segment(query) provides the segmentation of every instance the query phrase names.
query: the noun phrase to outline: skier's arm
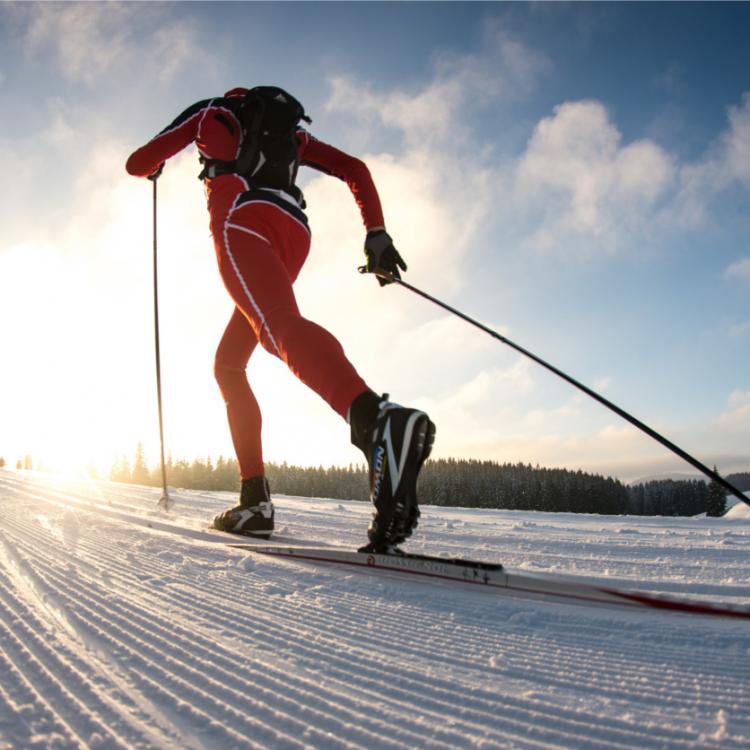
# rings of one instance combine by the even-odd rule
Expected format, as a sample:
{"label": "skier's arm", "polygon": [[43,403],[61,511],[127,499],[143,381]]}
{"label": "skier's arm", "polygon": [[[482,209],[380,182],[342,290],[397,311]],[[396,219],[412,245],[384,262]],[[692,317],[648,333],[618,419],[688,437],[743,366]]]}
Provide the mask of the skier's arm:
{"label": "skier's arm", "polygon": [[[347,183],[359,207],[367,232],[364,249],[367,263],[359,269],[363,272],[377,273],[383,270],[397,280],[401,277],[399,269],[406,271],[407,266],[396,249],[390,236],[386,231],[380,200],[369,170],[364,162],[312,137],[305,131],[300,131],[301,147],[301,164],[337,177]],[[377,277],[381,286],[392,282],[381,276]]]}
{"label": "skier's arm", "polygon": [[146,177],[152,174],[168,159],[196,140],[202,121],[210,106],[212,100],[204,100],[193,105],[182,113],[168,126],[147,143],[131,154],[126,163],[126,169],[129,174],[141,177]]}
{"label": "skier's arm", "polygon": [[378,193],[368,168],[364,162],[330,145],[316,139],[305,131],[300,131],[299,136],[301,140],[301,165],[310,167],[343,180],[349,187],[360,210],[365,227],[369,231],[385,229],[385,223]]}
{"label": "skier's arm", "polygon": [[[364,162],[312,137],[305,131],[300,131],[298,135],[301,143],[300,156],[302,164],[339,178],[347,183],[359,207],[367,232],[365,246],[366,264],[359,269],[363,272],[377,273],[383,270],[396,279],[400,278],[399,268],[405,271],[407,266],[396,249],[390,236],[386,231],[380,199],[368,168]],[[379,275],[378,280],[381,286],[391,282]]]}

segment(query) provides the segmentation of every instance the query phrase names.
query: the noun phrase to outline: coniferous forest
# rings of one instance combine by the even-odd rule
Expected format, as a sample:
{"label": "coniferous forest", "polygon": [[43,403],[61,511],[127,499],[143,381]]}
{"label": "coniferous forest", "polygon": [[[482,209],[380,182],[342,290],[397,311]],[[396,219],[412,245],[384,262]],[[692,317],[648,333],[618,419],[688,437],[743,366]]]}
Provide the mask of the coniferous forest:
{"label": "coniferous forest", "polygon": [[[710,511],[714,507],[709,483],[699,480],[657,480],[629,486],[613,478],[565,469],[461,459],[428,460],[420,474],[419,491],[421,503],[442,506],[604,514],[691,516]],[[266,472],[273,493],[291,495],[368,501],[367,471],[363,464],[340,467],[305,467],[283,464],[267,463]],[[236,459],[174,460],[170,457],[167,462],[167,481],[170,486],[191,489],[238,491],[240,482]],[[157,486],[161,484],[161,467],[148,468],[140,444],[131,463],[123,458],[113,466],[110,479]],[[744,473],[726,477],[743,488],[750,474]]]}

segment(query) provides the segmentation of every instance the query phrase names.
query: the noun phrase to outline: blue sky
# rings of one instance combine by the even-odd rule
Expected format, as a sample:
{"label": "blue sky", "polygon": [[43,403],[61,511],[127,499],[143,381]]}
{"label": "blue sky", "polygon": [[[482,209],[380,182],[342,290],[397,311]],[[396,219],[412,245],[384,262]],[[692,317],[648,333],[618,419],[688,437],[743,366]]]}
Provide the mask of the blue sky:
{"label": "blue sky", "polygon": [[[156,459],[150,271],[150,185],[123,174],[126,156],[193,102],[241,85],[275,82],[304,101],[316,136],[365,157],[378,183],[389,229],[410,267],[407,280],[483,321],[602,393],[703,460],[726,472],[750,467],[750,49],[750,6],[744,3],[197,3],[6,3],[0,6],[0,90],[4,115],[0,138],[7,169],[0,242],[0,317],[3,322],[0,455],[34,454],[47,462],[108,464],[142,440]],[[585,469],[627,478],[690,468],[610,413],[506,348],[402,289],[384,288],[356,274],[364,234],[353,200],[338,182],[312,173],[301,176],[314,234],[313,252],[297,286],[302,312],[332,329],[373,388],[429,410],[438,425],[436,455],[488,458]],[[222,406],[211,372],[213,351],[232,309],[215,269],[194,152],[175,157],[159,183],[165,413],[168,447],[177,456],[232,455]],[[359,461],[342,422],[263,352],[250,367],[263,410],[266,455],[269,460],[322,464]]]}

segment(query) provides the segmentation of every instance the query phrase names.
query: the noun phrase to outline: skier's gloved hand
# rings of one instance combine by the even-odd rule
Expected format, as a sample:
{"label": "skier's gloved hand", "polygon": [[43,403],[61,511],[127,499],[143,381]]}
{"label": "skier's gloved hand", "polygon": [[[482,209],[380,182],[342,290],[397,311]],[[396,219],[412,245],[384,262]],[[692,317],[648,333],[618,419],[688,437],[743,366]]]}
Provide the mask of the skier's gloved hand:
{"label": "skier's gloved hand", "polygon": [[153,173],[149,174],[147,178],[151,181],[156,181],[161,174],[164,168],[164,162],[162,162]]}
{"label": "skier's gloved hand", "polygon": [[[384,229],[368,231],[366,239],[364,249],[367,260],[366,265],[361,267],[360,271],[364,273],[375,273],[379,271],[384,271],[390,274],[396,279],[401,279],[399,269],[404,271],[408,270],[406,264],[394,246],[391,238]],[[379,284],[383,286],[393,282],[377,276]]]}

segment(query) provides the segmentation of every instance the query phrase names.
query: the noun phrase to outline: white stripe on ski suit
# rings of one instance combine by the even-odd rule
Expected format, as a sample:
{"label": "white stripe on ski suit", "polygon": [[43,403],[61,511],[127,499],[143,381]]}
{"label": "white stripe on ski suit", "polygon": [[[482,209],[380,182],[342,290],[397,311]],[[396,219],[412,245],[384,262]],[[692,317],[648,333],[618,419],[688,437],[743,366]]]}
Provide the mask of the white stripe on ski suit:
{"label": "white stripe on ski suit", "polygon": [[268,337],[278,357],[283,359],[280,349],[272,333],[265,317],[250,291],[231,251],[227,230],[231,227],[245,231],[260,238],[269,244],[271,244],[269,240],[262,236],[250,230],[230,224],[229,220],[236,206],[239,196],[239,194],[228,214],[224,224],[223,230],[224,248],[245,294],[257,316],[261,325],[261,329],[265,329]]}
{"label": "white stripe on ski suit", "polygon": [[267,238],[259,233],[252,230],[243,226],[227,222],[226,227],[238,230],[246,233],[256,237],[262,240],[268,244],[273,244]]}
{"label": "white stripe on ski suit", "polygon": [[384,438],[387,448],[390,479],[391,480],[392,494],[395,496],[397,489],[402,477],[409,451],[412,435],[416,421],[421,417],[425,416],[423,412],[415,411],[410,415],[405,429],[401,455],[398,464],[396,461],[390,427],[391,423],[389,417],[384,432]]}
{"label": "white stripe on ski suit", "polygon": [[[242,202],[242,206],[254,204],[261,204],[273,207],[281,211],[287,216],[293,220],[309,234],[311,234],[310,228],[292,214],[277,204],[275,203],[258,198]],[[266,188],[258,188],[258,190],[271,192],[277,195],[287,202],[299,208],[299,204],[294,199],[291,195],[280,190],[274,190]]]}
{"label": "white stripe on ski suit", "polygon": [[215,99],[211,99],[206,107],[203,109],[201,118],[198,124],[196,135],[196,141],[200,140],[201,129],[208,113],[213,105]]}

